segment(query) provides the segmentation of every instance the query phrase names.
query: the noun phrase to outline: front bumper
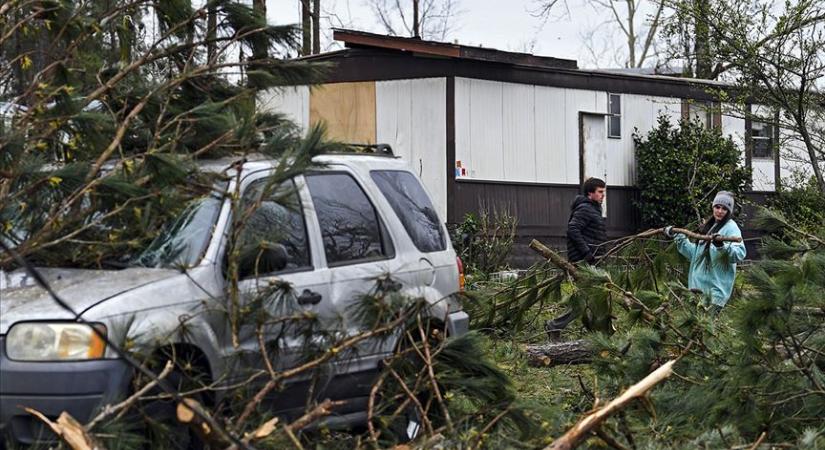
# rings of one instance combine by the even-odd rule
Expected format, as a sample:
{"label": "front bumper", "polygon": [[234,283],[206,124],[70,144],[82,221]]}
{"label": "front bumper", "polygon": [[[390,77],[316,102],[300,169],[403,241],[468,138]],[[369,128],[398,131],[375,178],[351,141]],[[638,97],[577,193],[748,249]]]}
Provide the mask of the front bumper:
{"label": "front bumper", "polygon": [[15,443],[28,444],[53,441],[54,435],[38,420],[22,408],[27,407],[37,410],[54,421],[64,410],[81,423],[87,422],[99,407],[116,400],[127,392],[131,372],[125,361],[117,359],[63,362],[25,362],[8,360],[5,349],[5,337],[0,335],[0,448],[6,438]]}

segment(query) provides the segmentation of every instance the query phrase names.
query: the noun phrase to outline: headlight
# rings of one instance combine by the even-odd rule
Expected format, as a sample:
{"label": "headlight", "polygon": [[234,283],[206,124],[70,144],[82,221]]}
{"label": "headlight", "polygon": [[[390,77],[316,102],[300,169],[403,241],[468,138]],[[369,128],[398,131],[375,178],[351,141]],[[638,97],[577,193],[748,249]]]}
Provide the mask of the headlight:
{"label": "headlight", "polygon": [[[43,323],[31,322],[15,324],[10,330],[6,339],[6,353],[11,360],[33,361],[78,360],[103,358],[105,344],[89,325],[73,323]],[[102,333],[106,332],[105,327],[101,325],[95,325]]]}

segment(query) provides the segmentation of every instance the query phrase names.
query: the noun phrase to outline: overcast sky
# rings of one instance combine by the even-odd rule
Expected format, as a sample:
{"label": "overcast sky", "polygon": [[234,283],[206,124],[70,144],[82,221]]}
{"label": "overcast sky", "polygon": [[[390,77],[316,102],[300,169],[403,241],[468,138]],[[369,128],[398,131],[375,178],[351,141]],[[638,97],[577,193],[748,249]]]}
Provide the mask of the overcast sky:
{"label": "overcast sky", "polygon": [[[580,67],[619,67],[622,63],[616,59],[616,48],[621,48],[621,38],[613,24],[603,25],[610,17],[606,11],[598,11],[581,0],[568,0],[569,14],[565,14],[564,6],[557,8],[556,16],[542,25],[542,21],[530,13],[537,8],[537,0],[457,0],[460,13],[453,21],[453,30],[447,36],[448,41],[458,40],[459,44],[480,46],[515,51],[527,51],[536,54],[577,60]],[[322,23],[326,36],[323,49],[335,48],[328,30],[332,26],[384,33],[384,29],[368,5],[368,0],[321,0],[323,14]],[[298,23],[300,19],[300,0],[267,0],[269,20],[274,23]],[[595,52],[590,52],[585,42],[591,42]],[[595,38],[588,39],[587,34],[595,31]]]}

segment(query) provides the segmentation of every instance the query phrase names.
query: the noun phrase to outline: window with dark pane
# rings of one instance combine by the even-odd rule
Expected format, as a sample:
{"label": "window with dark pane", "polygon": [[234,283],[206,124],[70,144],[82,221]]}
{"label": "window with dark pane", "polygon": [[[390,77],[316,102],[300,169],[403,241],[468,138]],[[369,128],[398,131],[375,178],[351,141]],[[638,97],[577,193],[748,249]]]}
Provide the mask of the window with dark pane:
{"label": "window with dark pane", "polygon": [[426,253],[446,250],[446,241],[440,220],[430,200],[418,179],[412,173],[404,171],[372,171],[371,176],[392,207],[416,247]]}
{"label": "window with dark pane", "polygon": [[767,158],[772,159],[774,154],[773,150],[774,144],[773,127],[768,124],[760,122],[753,122],[751,128],[751,134],[753,146],[752,155],[755,158]]}
{"label": "window with dark pane", "polygon": [[[240,253],[240,273],[242,277],[267,274],[275,272],[292,271],[311,268],[309,247],[304,218],[299,196],[294,182],[290,180],[279,185],[273,185],[271,180],[263,179],[254,183],[246,190],[242,199],[240,213],[246,215],[246,219],[241,218],[243,227],[239,237],[238,246]],[[283,245],[287,254],[286,267],[276,267],[275,262],[271,260],[272,250],[275,245]]]}
{"label": "window with dark pane", "polygon": [[621,96],[618,94],[608,94],[608,138],[621,138]]}
{"label": "window with dark pane", "polygon": [[376,210],[365,193],[354,179],[348,174],[340,172],[317,172],[306,175],[306,179],[313,201],[316,214],[320,225],[327,261],[331,265],[338,265],[370,259],[387,257],[391,253],[384,244],[382,238],[382,228]]}

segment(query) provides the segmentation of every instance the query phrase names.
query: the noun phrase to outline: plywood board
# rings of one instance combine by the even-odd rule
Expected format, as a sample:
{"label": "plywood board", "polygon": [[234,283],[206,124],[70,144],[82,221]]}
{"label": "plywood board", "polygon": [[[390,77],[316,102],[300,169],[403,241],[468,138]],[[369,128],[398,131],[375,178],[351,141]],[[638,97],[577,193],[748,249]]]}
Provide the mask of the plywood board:
{"label": "plywood board", "polygon": [[310,94],[310,124],[315,124],[321,122],[326,123],[328,136],[333,139],[351,143],[376,143],[376,110],[375,81],[368,82],[340,83],[331,83],[322,85],[313,89]]}

